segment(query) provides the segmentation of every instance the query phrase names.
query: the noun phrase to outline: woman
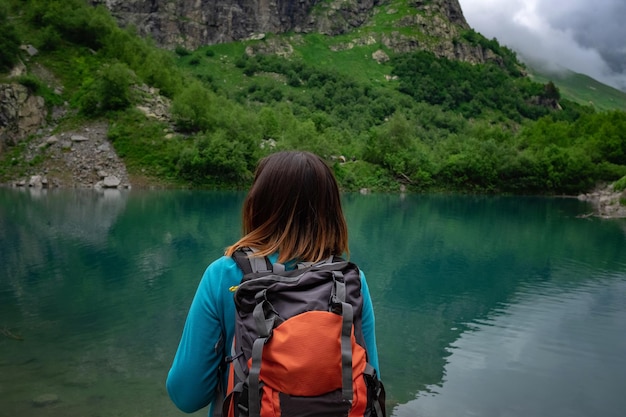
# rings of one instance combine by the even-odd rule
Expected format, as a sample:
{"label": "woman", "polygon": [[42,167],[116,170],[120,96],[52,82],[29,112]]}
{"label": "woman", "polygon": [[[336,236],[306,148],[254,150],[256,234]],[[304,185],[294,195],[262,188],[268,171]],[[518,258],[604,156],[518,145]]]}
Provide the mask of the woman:
{"label": "woman", "polygon": [[[257,256],[268,256],[272,262],[284,263],[288,268],[298,262],[317,262],[334,255],[348,254],[348,239],[346,222],[342,211],[338,186],[332,172],[322,159],[308,152],[278,152],[267,157],[258,164],[253,184],[243,204],[243,237],[227,249],[225,255],[212,263],[205,271],[190,308],[178,349],[168,376],[166,386],[171,399],[182,411],[193,412],[212,403],[218,394],[218,381],[224,386],[227,376],[217,371],[223,359],[224,346],[228,352],[234,336],[235,306],[231,289],[241,282],[243,274],[231,256],[239,248],[248,247],[255,248]],[[378,358],[375,336],[375,319],[370,296],[364,275],[361,273],[363,301],[362,328],[370,364],[378,371]]]}

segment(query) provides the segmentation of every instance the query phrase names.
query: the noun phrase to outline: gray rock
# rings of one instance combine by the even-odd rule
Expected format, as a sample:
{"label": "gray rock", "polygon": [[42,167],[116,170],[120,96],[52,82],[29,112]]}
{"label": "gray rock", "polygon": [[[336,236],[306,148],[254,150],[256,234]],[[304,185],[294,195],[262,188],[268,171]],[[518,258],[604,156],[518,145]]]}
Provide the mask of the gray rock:
{"label": "gray rock", "polygon": [[119,187],[121,183],[120,179],[116,176],[112,175],[105,177],[102,182],[102,186],[105,188],[115,188]]}
{"label": "gray rock", "polygon": [[41,176],[39,175],[34,175],[30,177],[29,183],[29,187],[38,188],[42,188],[43,186],[43,181]]}
{"label": "gray rock", "polygon": [[389,61],[390,58],[389,57],[385,52],[379,49],[372,54],[372,58],[378,62],[379,63],[383,63]]}
{"label": "gray rock", "polygon": [[44,99],[38,96],[34,96],[26,87],[16,83],[10,84],[0,84],[0,154],[5,145],[17,145],[21,140],[38,131],[45,123],[47,112]]}
{"label": "gray rock", "polygon": [[20,48],[21,49],[28,53],[30,56],[34,56],[38,54],[38,50],[32,45],[28,44],[30,45],[21,45]]}

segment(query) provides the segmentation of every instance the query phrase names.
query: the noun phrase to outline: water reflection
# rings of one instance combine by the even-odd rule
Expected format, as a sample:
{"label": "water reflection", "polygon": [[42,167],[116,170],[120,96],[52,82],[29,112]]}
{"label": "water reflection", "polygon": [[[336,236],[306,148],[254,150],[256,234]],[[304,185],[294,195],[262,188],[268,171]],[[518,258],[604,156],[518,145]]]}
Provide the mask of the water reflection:
{"label": "water reflection", "polygon": [[[359,234],[352,246],[354,259],[361,263],[368,276],[376,304],[378,335],[383,341],[380,349],[383,372],[391,370],[392,378],[384,378],[390,391],[390,404],[421,403],[424,394],[439,392],[438,388],[449,381],[448,364],[454,352],[455,343],[475,331],[475,325],[483,320],[493,320],[499,312],[518,302],[518,295],[528,288],[545,288],[549,286],[566,290],[582,288],[602,276],[604,270],[618,271],[618,276],[623,276],[626,250],[622,221],[601,221],[597,219],[581,219],[576,216],[588,209],[576,200],[466,196],[408,196],[403,200],[388,195],[368,204],[347,204],[351,225]],[[439,396],[442,402],[457,404],[454,395]],[[416,408],[399,407],[397,413],[407,409],[414,416]],[[614,365],[626,371],[626,364],[623,360]],[[429,415],[468,415],[442,412]],[[463,397],[458,400],[458,405],[463,408]]]}
{"label": "water reflection", "polygon": [[515,302],[500,309],[485,319],[479,321],[450,345],[445,368],[445,376],[440,384],[429,386],[418,395],[416,399],[397,406],[393,414],[398,417],[454,415],[500,416],[622,416],[626,400],[620,392],[626,382],[623,354],[626,350],[626,332],[615,330],[623,329],[626,322],[626,280],[623,276],[616,279],[605,279],[574,289],[565,290],[551,285],[531,288],[517,296]]}
{"label": "water reflection", "polygon": [[[574,415],[575,410],[609,416],[624,403],[615,391],[626,374],[624,331],[626,258],[625,222],[576,218],[589,210],[584,203],[571,199],[345,194],[344,204],[350,230],[351,258],[365,270],[376,309],[381,367],[389,398],[388,407],[397,415]],[[191,298],[204,268],[239,236],[242,193],[172,191],[99,193],[89,190],[0,190],[0,326],[24,338],[22,342],[0,335],[0,396],[6,415],[113,416],[181,415],[168,400],[163,385]],[[46,408],[33,408],[33,397],[52,392],[62,400]]]}
{"label": "water reflection", "polygon": [[[237,237],[240,227],[237,217],[242,196],[236,193],[142,192],[99,193],[92,190],[32,192],[0,189],[0,328],[22,337],[22,341],[0,335],[0,391],[3,413],[22,416],[37,415],[82,416],[97,413],[102,416],[180,415],[165,394],[164,380],[178,340],[186,312],[202,272],[210,260],[222,253],[225,243]],[[47,394],[59,400],[43,408],[33,407],[33,400]]]}
{"label": "water reflection", "polygon": [[59,238],[73,238],[82,240],[87,244],[101,244],[106,242],[108,232],[120,214],[124,211],[129,192],[115,189],[94,190],[88,189],[80,190],[69,190],[26,188],[21,188],[13,191],[12,202],[13,212],[19,220],[28,220],[20,225],[29,227],[28,232],[39,233],[43,236],[51,234]]}

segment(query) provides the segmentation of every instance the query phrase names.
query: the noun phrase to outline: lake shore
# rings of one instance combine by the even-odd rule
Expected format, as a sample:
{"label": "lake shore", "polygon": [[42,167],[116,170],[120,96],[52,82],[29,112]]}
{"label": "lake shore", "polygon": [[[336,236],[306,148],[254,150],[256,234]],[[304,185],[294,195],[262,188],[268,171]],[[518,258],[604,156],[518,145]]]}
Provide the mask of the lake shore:
{"label": "lake shore", "polygon": [[612,184],[611,184],[598,188],[592,192],[579,195],[577,199],[590,202],[593,207],[593,212],[587,216],[594,216],[604,218],[626,218],[626,205],[622,205],[622,201],[626,201],[626,190],[619,191],[615,191]]}
{"label": "lake shore", "polygon": [[[113,146],[107,138],[108,124],[103,122],[95,122],[77,129],[55,134],[44,135],[38,140],[31,141],[28,147],[27,159],[31,160],[39,157],[43,161],[20,178],[16,178],[2,185],[11,187],[52,188],[136,188],[140,189],[173,188],[165,182],[136,173],[132,174],[128,172],[123,161],[117,154]],[[595,190],[577,196],[578,200],[590,202],[594,210],[583,217],[618,218],[626,218],[626,206],[620,201],[626,201],[626,190],[615,191],[612,184],[598,186]]]}

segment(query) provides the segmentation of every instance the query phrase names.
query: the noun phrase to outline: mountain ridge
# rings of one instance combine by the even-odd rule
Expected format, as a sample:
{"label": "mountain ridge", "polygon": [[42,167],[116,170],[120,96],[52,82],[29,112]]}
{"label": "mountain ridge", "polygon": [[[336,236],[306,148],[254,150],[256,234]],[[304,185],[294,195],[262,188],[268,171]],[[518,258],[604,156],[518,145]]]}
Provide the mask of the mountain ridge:
{"label": "mountain ridge", "polygon": [[395,0],[385,2],[374,0],[304,0],[297,2],[290,1],[244,0],[236,2],[221,2],[213,0],[179,0],[174,2],[163,0],[138,0],[131,2],[116,0],[90,0],[91,5],[104,5],[122,26],[134,26],[140,35],[151,37],[159,46],[172,50],[178,47],[194,50],[200,47],[222,43],[263,39],[269,35],[307,34],[316,33],[327,36],[350,35],[368,37],[395,52],[407,52],[415,50],[429,50],[441,57],[477,63],[498,59],[489,49],[460,40],[462,32],[471,29],[464,17],[459,0],[413,0],[406,2]]}
{"label": "mountain ridge", "polygon": [[367,25],[379,7],[391,6],[396,11],[409,8],[415,11],[411,17],[407,16],[397,26],[417,25],[428,26],[429,22],[424,17],[439,15],[447,22],[469,30],[458,0],[412,0],[405,2],[370,0],[300,0],[296,2],[289,0],[249,0],[227,1],[205,0],[137,0],[130,2],[119,0],[90,0],[90,5],[104,5],[122,26],[134,25],[140,35],[152,37],[158,45],[171,49],[178,45],[191,49],[213,44],[252,39],[264,34],[303,33],[318,33],[331,36],[344,34]]}

